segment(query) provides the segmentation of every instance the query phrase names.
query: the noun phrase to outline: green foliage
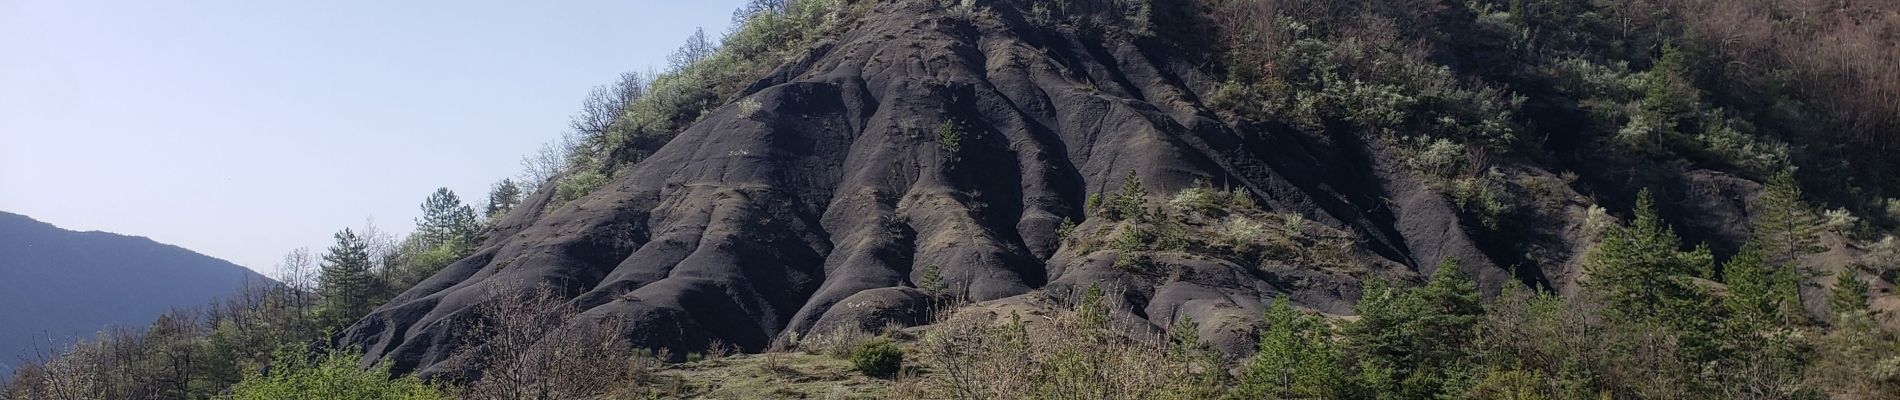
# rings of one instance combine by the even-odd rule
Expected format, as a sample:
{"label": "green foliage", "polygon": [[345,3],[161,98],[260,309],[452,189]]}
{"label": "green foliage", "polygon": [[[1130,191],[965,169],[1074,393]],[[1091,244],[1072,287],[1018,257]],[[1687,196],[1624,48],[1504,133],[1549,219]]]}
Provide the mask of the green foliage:
{"label": "green foliage", "polygon": [[1722,301],[1729,317],[1730,325],[1736,331],[1749,333],[1758,332],[1779,324],[1797,312],[1796,282],[1791,269],[1775,267],[1766,261],[1766,256],[1756,243],[1751,242],[1722,266],[1727,292]]}
{"label": "green foliage", "polygon": [[1118,257],[1114,264],[1116,268],[1125,270],[1135,268],[1146,262],[1148,257],[1146,250],[1154,239],[1152,232],[1140,225],[1130,225],[1122,228],[1120,232],[1111,244],[1111,248],[1118,252]]}
{"label": "green foliage", "polygon": [[1804,201],[1802,189],[1790,171],[1782,171],[1771,178],[1761,196],[1752,206],[1751,212],[1752,228],[1751,237],[1760,243],[1769,263],[1784,268],[1793,269],[1802,257],[1820,251],[1818,235],[1823,226],[1823,222],[1812,208]]}
{"label": "green foliage", "polygon": [[1198,185],[1182,191],[1169,200],[1168,204],[1173,211],[1183,214],[1193,214],[1210,215],[1220,210],[1225,200],[1226,193],[1209,188],[1203,185]]}
{"label": "green foliage", "polygon": [[923,274],[916,283],[917,288],[933,296],[943,296],[948,289],[948,285],[941,275],[941,268],[935,264],[926,264],[923,269]]}
{"label": "green foliage", "polygon": [[1108,215],[1111,220],[1138,219],[1144,214],[1144,207],[1146,192],[1138,175],[1131,170],[1123,181],[1121,186],[1111,201]]}
{"label": "green foliage", "polygon": [[1246,398],[1342,398],[1345,378],[1338,362],[1342,352],[1334,343],[1331,327],[1324,320],[1294,311],[1283,296],[1275,302],[1266,315],[1266,330],[1260,334],[1258,351],[1242,372],[1236,392]]}
{"label": "green foliage", "polygon": [[963,130],[955,123],[951,120],[947,119],[939,124],[937,131],[938,135],[938,143],[941,149],[953,156],[960,153],[962,143],[964,135]]}
{"label": "green foliage", "polygon": [[1830,292],[1829,300],[1830,310],[1835,314],[1850,313],[1866,311],[1869,307],[1867,296],[1869,285],[1856,278],[1858,274],[1851,269],[1843,269],[1837,276],[1836,282]]}
{"label": "green foliage", "polygon": [[888,339],[876,338],[860,344],[852,350],[850,358],[854,369],[870,376],[879,377],[893,377],[903,368],[904,351]]}
{"label": "green foliage", "polygon": [[1056,233],[1057,235],[1057,240],[1066,240],[1071,237],[1074,233],[1077,225],[1074,220],[1065,217],[1062,222],[1058,225]]}
{"label": "green foliage", "polygon": [[[1440,264],[1427,285],[1418,289],[1404,290],[1394,288],[1378,280],[1368,282],[1364,296],[1356,307],[1360,320],[1348,326],[1345,331],[1354,352],[1373,368],[1361,373],[1376,382],[1397,382],[1405,396],[1415,398],[1432,397],[1445,392],[1443,387],[1452,375],[1465,369],[1478,329],[1478,319],[1483,312],[1474,282],[1464,276],[1456,262],[1447,258]],[[1373,376],[1373,372],[1388,373],[1385,377]]]}
{"label": "green foliage", "polygon": [[591,170],[583,170],[562,176],[557,183],[555,197],[556,201],[550,204],[564,203],[587,195],[607,182],[607,175]]}
{"label": "green foliage", "polygon": [[510,211],[522,201],[523,189],[511,179],[504,179],[494,184],[491,189],[484,216],[491,221],[498,219],[503,215]]}
{"label": "green foliage", "polygon": [[480,221],[477,217],[473,208],[463,203],[455,193],[446,188],[439,188],[429,196],[421,206],[423,215],[417,221],[417,234],[428,244],[433,246],[451,243],[474,243],[481,228]]}
{"label": "green foliage", "polygon": [[450,399],[443,391],[412,376],[391,379],[387,363],[368,370],[361,368],[362,358],[353,350],[334,350],[313,361],[306,361],[300,353],[286,350],[280,353],[271,369],[266,372],[252,372],[231,389],[231,400],[327,399],[410,400]]}
{"label": "green foliage", "polygon": [[1706,248],[1683,252],[1680,240],[1657,214],[1650,193],[1644,190],[1638,197],[1635,221],[1631,225],[1610,227],[1601,241],[1585,255],[1585,268],[1589,275],[1586,285],[1603,293],[1612,311],[1625,318],[1654,320],[1669,322],[1689,320],[1700,314],[1699,308],[1707,298],[1706,294],[1690,281],[1693,277],[1707,276],[1712,269],[1712,257]]}
{"label": "green foliage", "polygon": [[371,286],[374,278],[370,275],[371,261],[366,242],[347,228],[335,234],[336,243],[323,256],[324,263],[318,279],[319,289],[324,301],[322,324],[325,331],[336,332],[369,312]]}
{"label": "green foliage", "polygon": [[1103,328],[1107,326],[1109,310],[1104,298],[1105,294],[1103,289],[1098,283],[1091,283],[1083,292],[1076,306],[1076,312],[1082,328],[1095,329]]}

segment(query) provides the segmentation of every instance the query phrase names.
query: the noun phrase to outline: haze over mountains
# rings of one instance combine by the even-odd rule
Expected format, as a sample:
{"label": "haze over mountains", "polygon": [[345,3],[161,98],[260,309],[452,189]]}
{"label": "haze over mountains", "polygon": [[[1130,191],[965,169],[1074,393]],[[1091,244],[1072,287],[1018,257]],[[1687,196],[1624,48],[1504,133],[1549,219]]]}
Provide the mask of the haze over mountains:
{"label": "haze over mountains", "polygon": [[48,347],[48,337],[67,343],[74,337],[90,337],[97,331],[112,326],[142,327],[172,308],[202,306],[248,283],[268,279],[244,267],[197,252],[145,238],[98,231],[82,232],[68,230],[22,215],[0,212],[0,373],[11,369],[21,358]]}

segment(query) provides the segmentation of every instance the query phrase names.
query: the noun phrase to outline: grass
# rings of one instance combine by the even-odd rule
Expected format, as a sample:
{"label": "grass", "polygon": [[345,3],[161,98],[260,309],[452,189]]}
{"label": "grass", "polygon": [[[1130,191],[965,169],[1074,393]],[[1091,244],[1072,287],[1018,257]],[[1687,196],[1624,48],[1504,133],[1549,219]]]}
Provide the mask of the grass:
{"label": "grass", "polygon": [[709,399],[879,399],[888,397],[891,381],[867,376],[854,370],[850,361],[826,355],[797,352],[780,352],[760,354],[744,354],[703,361],[668,365],[655,372],[661,398]]}

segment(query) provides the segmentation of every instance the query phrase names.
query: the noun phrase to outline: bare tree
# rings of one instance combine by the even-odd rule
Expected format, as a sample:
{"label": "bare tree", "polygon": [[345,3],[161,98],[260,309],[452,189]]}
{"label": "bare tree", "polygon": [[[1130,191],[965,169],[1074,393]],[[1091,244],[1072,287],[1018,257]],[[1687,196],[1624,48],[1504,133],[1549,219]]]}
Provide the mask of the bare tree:
{"label": "bare tree", "polygon": [[718,50],[718,46],[702,29],[696,29],[695,33],[688,37],[685,43],[669,57],[669,70],[674,71],[680,71],[714,54]]}
{"label": "bare tree", "polygon": [[565,172],[573,164],[572,159],[575,153],[583,150],[581,139],[575,133],[565,133],[558,138],[542,145],[535,154],[524,156],[521,162],[523,169],[520,179],[524,188],[524,192],[532,193],[538,190],[542,184],[546,183]]}
{"label": "bare tree", "polygon": [[480,377],[466,385],[465,399],[555,399],[588,398],[614,389],[638,378],[645,360],[618,336],[624,322],[617,318],[588,318],[546,285],[524,290],[496,284],[488,288],[495,300],[477,306],[475,319],[455,360],[456,369]]}

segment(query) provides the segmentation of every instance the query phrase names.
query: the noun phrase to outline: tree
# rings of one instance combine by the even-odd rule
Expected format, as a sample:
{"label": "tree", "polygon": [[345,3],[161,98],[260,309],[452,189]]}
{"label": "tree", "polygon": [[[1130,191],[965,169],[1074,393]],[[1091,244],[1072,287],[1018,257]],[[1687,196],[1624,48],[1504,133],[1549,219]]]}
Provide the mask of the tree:
{"label": "tree", "polygon": [[1796,283],[1787,269],[1773,267],[1767,262],[1765,253],[1759,244],[1751,241],[1724,265],[1724,276],[1728,294],[1722,300],[1729,317],[1729,326],[1740,335],[1752,335],[1781,321],[1785,321],[1786,316],[1795,312],[1794,308]]}
{"label": "tree", "polygon": [[669,57],[670,70],[675,71],[683,70],[699,61],[711,56],[718,50],[717,46],[706,34],[703,29],[697,29],[694,34],[687,38],[686,42]]}
{"label": "tree", "polygon": [[504,179],[492,186],[485,212],[486,217],[491,220],[497,219],[511,210],[521,202],[523,193],[521,187],[511,179]]}
{"label": "tree", "polygon": [[1837,315],[1844,313],[1864,311],[1870,307],[1867,298],[1869,285],[1857,279],[1857,275],[1850,267],[1838,273],[1836,282],[1830,293],[1829,301],[1830,311]]}
{"label": "tree", "polygon": [[323,257],[324,263],[319,278],[319,291],[323,297],[322,322],[326,330],[335,330],[368,313],[372,285],[371,262],[366,243],[352,231],[347,228],[335,234],[336,244],[330,247]]}
{"label": "tree", "polygon": [[1682,318],[1698,317],[1699,313],[1695,308],[1706,300],[1706,296],[1690,279],[1712,270],[1713,257],[1705,246],[1694,251],[1682,251],[1680,240],[1657,214],[1651,194],[1646,190],[1639,194],[1635,220],[1632,224],[1612,226],[1605,232],[1603,240],[1585,255],[1584,264],[1589,274],[1587,284],[1604,295],[1612,312],[1621,317],[1675,322]]}
{"label": "tree", "polygon": [[1463,367],[1478,332],[1479,317],[1484,313],[1475,283],[1464,275],[1455,261],[1448,258],[1441,262],[1426,286],[1408,290],[1395,288],[1377,280],[1368,282],[1366,295],[1355,308],[1361,319],[1348,327],[1346,333],[1357,354],[1367,358],[1371,364],[1362,375],[1383,371],[1391,375],[1368,380],[1393,382],[1402,380],[1405,384],[1401,389],[1407,397],[1432,397],[1437,395],[1450,373]]}
{"label": "tree", "polygon": [[1266,314],[1267,330],[1260,334],[1258,352],[1242,374],[1238,391],[1244,398],[1338,398],[1344,377],[1338,364],[1339,351],[1332,343],[1330,330],[1325,321],[1299,313],[1291,308],[1286,298],[1278,298]]}
{"label": "tree", "polygon": [[458,245],[472,245],[480,229],[478,220],[472,207],[465,205],[454,192],[446,188],[439,188],[422,203],[423,216],[417,220],[418,225],[417,232],[424,239],[424,243],[431,246]]}
{"label": "tree", "polygon": [[1818,235],[1823,225],[1821,218],[1803,200],[1802,190],[1791,171],[1782,171],[1770,179],[1764,193],[1753,206],[1752,237],[1761,242],[1768,264],[1785,268],[1794,269],[1801,257],[1820,251]]}
{"label": "tree", "polygon": [[[569,399],[596,398],[608,390],[621,387],[644,372],[646,358],[637,354],[619,336],[625,326],[621,319],[614,317],[595,318],[581,315],[580,310],[551,287],[540,285],[524,290],[508,289],[514,285],[492,283],[484,289],[491,300],[473,306],[474,318],[463,330],[463,341],[451,356],[452,375],[480,377],[471,382],[464,382],[461,397],[468,400]],[[550,321],[564,321],[560,326],[549,326]]]}
{"label": "tree", "polygon": [[572,117],[569,125],[573,132],[578,135],[585,150],[597,152],[605,151],[611,134],[629,107],[647,94],[650,83],[648,78],[636,72],[624,72],[614,83],[595,87],[583,101],[581,111]]}

